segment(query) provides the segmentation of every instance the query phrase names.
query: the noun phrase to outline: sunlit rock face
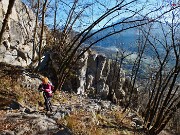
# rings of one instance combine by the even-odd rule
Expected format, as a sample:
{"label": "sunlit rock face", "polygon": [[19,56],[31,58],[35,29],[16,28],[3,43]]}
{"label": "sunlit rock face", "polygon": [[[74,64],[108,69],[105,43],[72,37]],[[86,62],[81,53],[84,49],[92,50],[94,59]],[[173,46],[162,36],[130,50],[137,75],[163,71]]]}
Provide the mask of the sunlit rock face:
{"label": "sunlit rock face", "polygon": [[[125,75],[124,70],[121,69],[120,65],[116,62],[112,60],[111,60],[104,56],[96,53],[90,50],[86,52],[76,64],[76,69],[75,73],[76,75],[72,78],[67,80],[64,85],[63,89],[69,90],[77,92],[77,94],[87,94],[98,97],[102,99],[107,99],[109,95],[115,95],[115,97],[119,102],[123,102],[126,95],[127,92],[128,94],[128,87],[130,86],[125,84]],[[58,71],[58,67],[53,60],[54,60],[53,55],[53,53],[51,53],[49,59],[49,60],[53,62],[48,62],[44,65],[48,65],[48,63],[49,63],[53,64],[48,66],[50,68],[46,69],[46,72],[51,71],[51,73],[47,73],[51,75],[54,67],[54,71]],[[54,78],[52,74],[52,79],[53,78]]]}
{"label": "sunlit rock face", "polygon": [[[78,94],[80,93],[79,91],[82,91],[82,93],[91,94],[89,93],[94,94],[102,99],[108,99],[112,94],[111,100],[113,100],[113,97],[116,98],[116,103],[121,104],[119,105],[124,105],[127,100],[126,98],[130,96],[130,91],[132,90],[132,86],[131,81],[127,78],[125,77],[125,73],[124,71],[119,64],[119,63],[114,60],[109,59],[105,56],[96,53],[90,50],[88,53],[84,54],[83,58],[80,61],[81,64],[78,67],[77,73],[78,79],[76,79],[77,83],[75,84],[81,84],[76,86],[78,90]],[[133,96],[132,97],[135,104],[138,99],[137,96],[137,90],[138,89],[134,88]]]}
{"label": "sunlit rock face", "polygon": [[[91,79],[87,79],[87,85],[86,89],[87,91],[90,90],[95,89],[95,93],[97,93],[101,98],[106,99],[109,92],[109,87],[106,82],[107,81],[108,69],[109,71],[108,66],[108,61],[106,57],[92,52],[90,50],[89,55],[87,66],[87,73],[86,73],[88,78],[92,78]],[[104,70],[107,70],[107,73],[105,74],[103,74]]]}
{"label": "sunlit rock face", "polygon": [[88,52],[85,52],[83,56],[79,59],[78,63],[77,78],[77,83],[78,81],[77,86],[78,84],[77,89],[77,94],[84,94],[85,90],[86,82],[86,78],[87,66],[88,56]]}
{"label": "sunlit rock face", "polygon": [[[32,10],[31,10],[24,4],[19,0],[16,0],[9,19],[8,22],[5,32],[4,31],[2,42],[0,46],[0,62],[4,62],[9,64],[23,66],[28,66],[31,62],[32,55],[33,49],[33,33],[35,26],[35,19],[36,19],[35,15]],[[2,22],[7,11],[7,9],[9,2],[8,0],[1,0],[0,5],[0,30],[2,27]]]}
{"label": "sunlit rock face", "polygon": [[[115,93],[116,97],[119,99],[123,98],[124,94],[121,93],[125,93],[122,89],[122,84],[125,77],[125,76],[124,72],[116,62],[106,58],[107,57],[94,53],[96,54],[94,54],[90,52],[89,55],[88,63],[87,68],[87,76],[92,76],[87,78],[92,78],[88,81],[90,79],[87,79],[87,85],[86,89],[88,92],[88,89],[95,89],[97,94],[103,99],[107,99],[108,95],[111,93]],[[92,87],[94,88],[89,88]],[[120,89],[122,90],[119,90]]]}

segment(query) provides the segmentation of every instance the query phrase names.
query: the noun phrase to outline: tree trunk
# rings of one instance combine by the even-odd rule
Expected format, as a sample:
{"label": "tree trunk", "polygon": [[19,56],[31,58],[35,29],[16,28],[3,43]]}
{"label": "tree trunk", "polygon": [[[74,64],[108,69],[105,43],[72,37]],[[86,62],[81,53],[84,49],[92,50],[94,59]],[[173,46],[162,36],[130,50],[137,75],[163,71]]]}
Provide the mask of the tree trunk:
{"label": "tree trunk", "polygon": [[3,34],[5,31],[9,18],[11,13],[12,13],[12,9],[15,2],[15,0],[9,0],[9,4],[8,7],[7,12],[3,21],[2,28],[0,32],[0,45],[2,41]]}
{"label": "tree trunk", "polygon": [[53,42],[54,46],[56,43],[56,29],[57,25],[56,27],[57,23],[56,24],[57,17],[57,13],[58,5],[57,0],[55,0],[55,4],[54,17],[54,23],[53,34],[54,38],[53,36],[54,39],[53,40],[54,44]]}
{"label": "tree trunk", "polygon": [[42,44],[44,31],[45,17],[46,8],[47,2],[49,0],[45,0],[43,5],[42,16],[42,24],[41,28],[42,26],[41,31],[40,40],[39,49],[38,58],[39,56],[38,69],[39,69],[41,61],[41,56]]}
{"label": "tree trunk", "polygon": [[35,58],[36,42],[36,35],[38,22],[39,10],[40,0],[38,0],[38,5],[36,14],[36,18],[35,25],[33,39],[34,37],[33,44],[33,51],[32,58],[32,62],[34,62]]}

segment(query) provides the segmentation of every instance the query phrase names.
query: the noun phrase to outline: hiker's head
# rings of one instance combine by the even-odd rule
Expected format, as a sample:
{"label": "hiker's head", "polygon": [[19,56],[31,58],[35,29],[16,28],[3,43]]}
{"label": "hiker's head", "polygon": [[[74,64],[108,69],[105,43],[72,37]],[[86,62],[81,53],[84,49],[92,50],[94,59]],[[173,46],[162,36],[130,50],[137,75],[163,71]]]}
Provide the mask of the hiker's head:
{"label": "hiker's head", "polygon": [[47,84],[49,81],[47,77],[43,77],[45,78],[42,78],[42,82],[43,84]]}

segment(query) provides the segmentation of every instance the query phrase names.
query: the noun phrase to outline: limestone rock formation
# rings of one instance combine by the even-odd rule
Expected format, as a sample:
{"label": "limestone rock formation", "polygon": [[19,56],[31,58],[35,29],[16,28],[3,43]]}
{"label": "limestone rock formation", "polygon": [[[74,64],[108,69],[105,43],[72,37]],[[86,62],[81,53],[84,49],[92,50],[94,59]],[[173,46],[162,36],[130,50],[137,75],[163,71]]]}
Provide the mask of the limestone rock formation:
{"label": "limestone rock formation", "polygon": [[125,95],[125,91],[122,89],[122,85],[124,82],[125,76],[124,72],[116,62],[105,57],[105,56],[94,53],[91,51],[90,50],[87,65],[87,73],[86,71],[87,79],[86,84],[84,84],[87,91],[91,89],[95,89],[97,94],[103,99],[107,99],[108,95],[111,93],[115,93],[116,98],[121,99],[123,99]]}
{"label": "limestone rock formation", "polygon": [[[3,62],[14,65],[25,66],[29,65],[31,62],[33,46],[33,31],[35,27],[35,14],[24,4],[19,0],[16,0],[14,6],[12,10],[12,15],[11,13],[10,18],[4,34],[3,35],[2,44],[0,44],[0,62]],[[0,1],[0,30],[2,26],[2,22],[8,7],[9,1],[5,0],[1,0],[3,1]]]}
{"label": "limestone rock formation", "polygon": [[[72,77],[74,78],[68,78],[63,87],[64,90],[69,90],[77,92],[77,94],[83,94],[85,93],[89,95],[89,96],[93,96],[98,97],[102,99],[109,99],[121,105],[124,105],[127,100],[126,98],[129,96],[132,86],[130,80],[125,77],[125,73],[124,71],[119,64],[119,63],[104,56],[96,53],[95,51],[89,50],[90,51],[86,52],[76,64],[76,67],[74,72],[77,74]],[[50,53],[45,55],[44,61],[42,62],[44,66],[41,67],[41,70],[45,70],[46,74],[50,75],[51,78],[55,78],[56,74],[56,72],[51,72],[53,71],[57,71],[58,67],[55,63],[54,59],[52,59],[54,54],[52,52]],[[133,96],[134,100],[135,104],[137,101],[137,96]],[[135,90],[135,94],[137,94],[137,89],[133,89]]]}
{"label": "limestone rock formation", "polygon": [[78,82],[77,94],[84,94],[85,89],[86,79],[87,65],[88,57],[88,53],[87,52],[83,55],[84,56],[80,58],[82,59],[79,59],[78,63],[79,67],[78,65],[77,76],[77,77],[79,84]]}

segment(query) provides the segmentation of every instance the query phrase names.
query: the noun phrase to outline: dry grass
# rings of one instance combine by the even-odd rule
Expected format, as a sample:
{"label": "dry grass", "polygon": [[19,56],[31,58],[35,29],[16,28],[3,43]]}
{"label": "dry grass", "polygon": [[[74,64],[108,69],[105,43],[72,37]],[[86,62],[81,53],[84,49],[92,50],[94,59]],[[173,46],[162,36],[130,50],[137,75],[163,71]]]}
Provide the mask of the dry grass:
{"label": "dry grass", "polygon": [[[0,131],[9,130],[13,131],[19,126],[30,126],[29,120],[25,119],[21,119],[7,118],[6,114],[7,114],[8,111],[6,110],[9,105],[14,101],[20,103],[22,106],[31,108],[32,107],[36,107],[38,103],[38,101],[42,101],[43,99],[37,91],[26,89],[22,88],[19,83],[15,80],[8,76],[6,76],[0,78],[0,116]],[[18,110],[11,110],[11,112],[15,112],[14,113],[18,112]],[[30,135],[32,133],[28,133],[27,131],[26,135]]]}
{"label": "dry grass", "polygon": [[20,120],[16,121],[9,119],[11,120],[6,119],[5,120],[1,120],[0,131],[6,130],[10,130],[13,131],[16,127],[16,126],[21,124],[22,125],[27,121],[23,120]]}
{"label": "dry grass", "polygon": [[74,112],[69,116],[68,116],[65,118],[66,126],[72,130],[75,135],[103,135],[103,131],[97,124],[93,118],[92,114],[88,112],[82,111],[84,110],[81,110]]}
{"label": "dry grass", "polygon": [[81,118],[76,116],[78,115],[72,115],[68,117],[67,117],[66,121],[67,119],[67,127],[71,129],[73,132],[73,133],[80,134],[85,134],[86,127],[82,120],[80,119]]}
{"label": "dry grass", "polygon": [[115,116],[115,119],[118,125],[123,125],[128,127],[129,128],[133,128],[131,126],[131,122],[132,122],[130,118],[127,117],[127,113],[129,112],[124,112],[124,113],[121,111],[117,111],[112,114]]}
{"label": "dry grass", "polygon": [[43,101],[43,99],[37,91],[26,89],[22,88],[19,83],[13,80],[9,77],[2,77],[4,78],[0,78],[0,87],[1,85],[0,92],[0,100],[1,100],[3,104],[0,104],[0,107],[6,106],[10,104],[13,101],[19,102],[21,105],[25,105],[31,107],[32,107],[37,105],[39,101]]}
{"label": "dry grass", "polygon": [[101,115],[103,114],[96,114],[98,113],[93,114],[92,112],[87,112],[83,110],[77,110],[73,112],[68,116],[64,118],[66,119],[59,119],[58,122],[59,125],[63,125],[67,127],[76,135],[118,135],[130,135],[135,133],[133,133],[133,129],[131,126],[131,122],[129,118],[126,118],[126,114],[119,111],[120,112],[107,112],[110,114]]}

